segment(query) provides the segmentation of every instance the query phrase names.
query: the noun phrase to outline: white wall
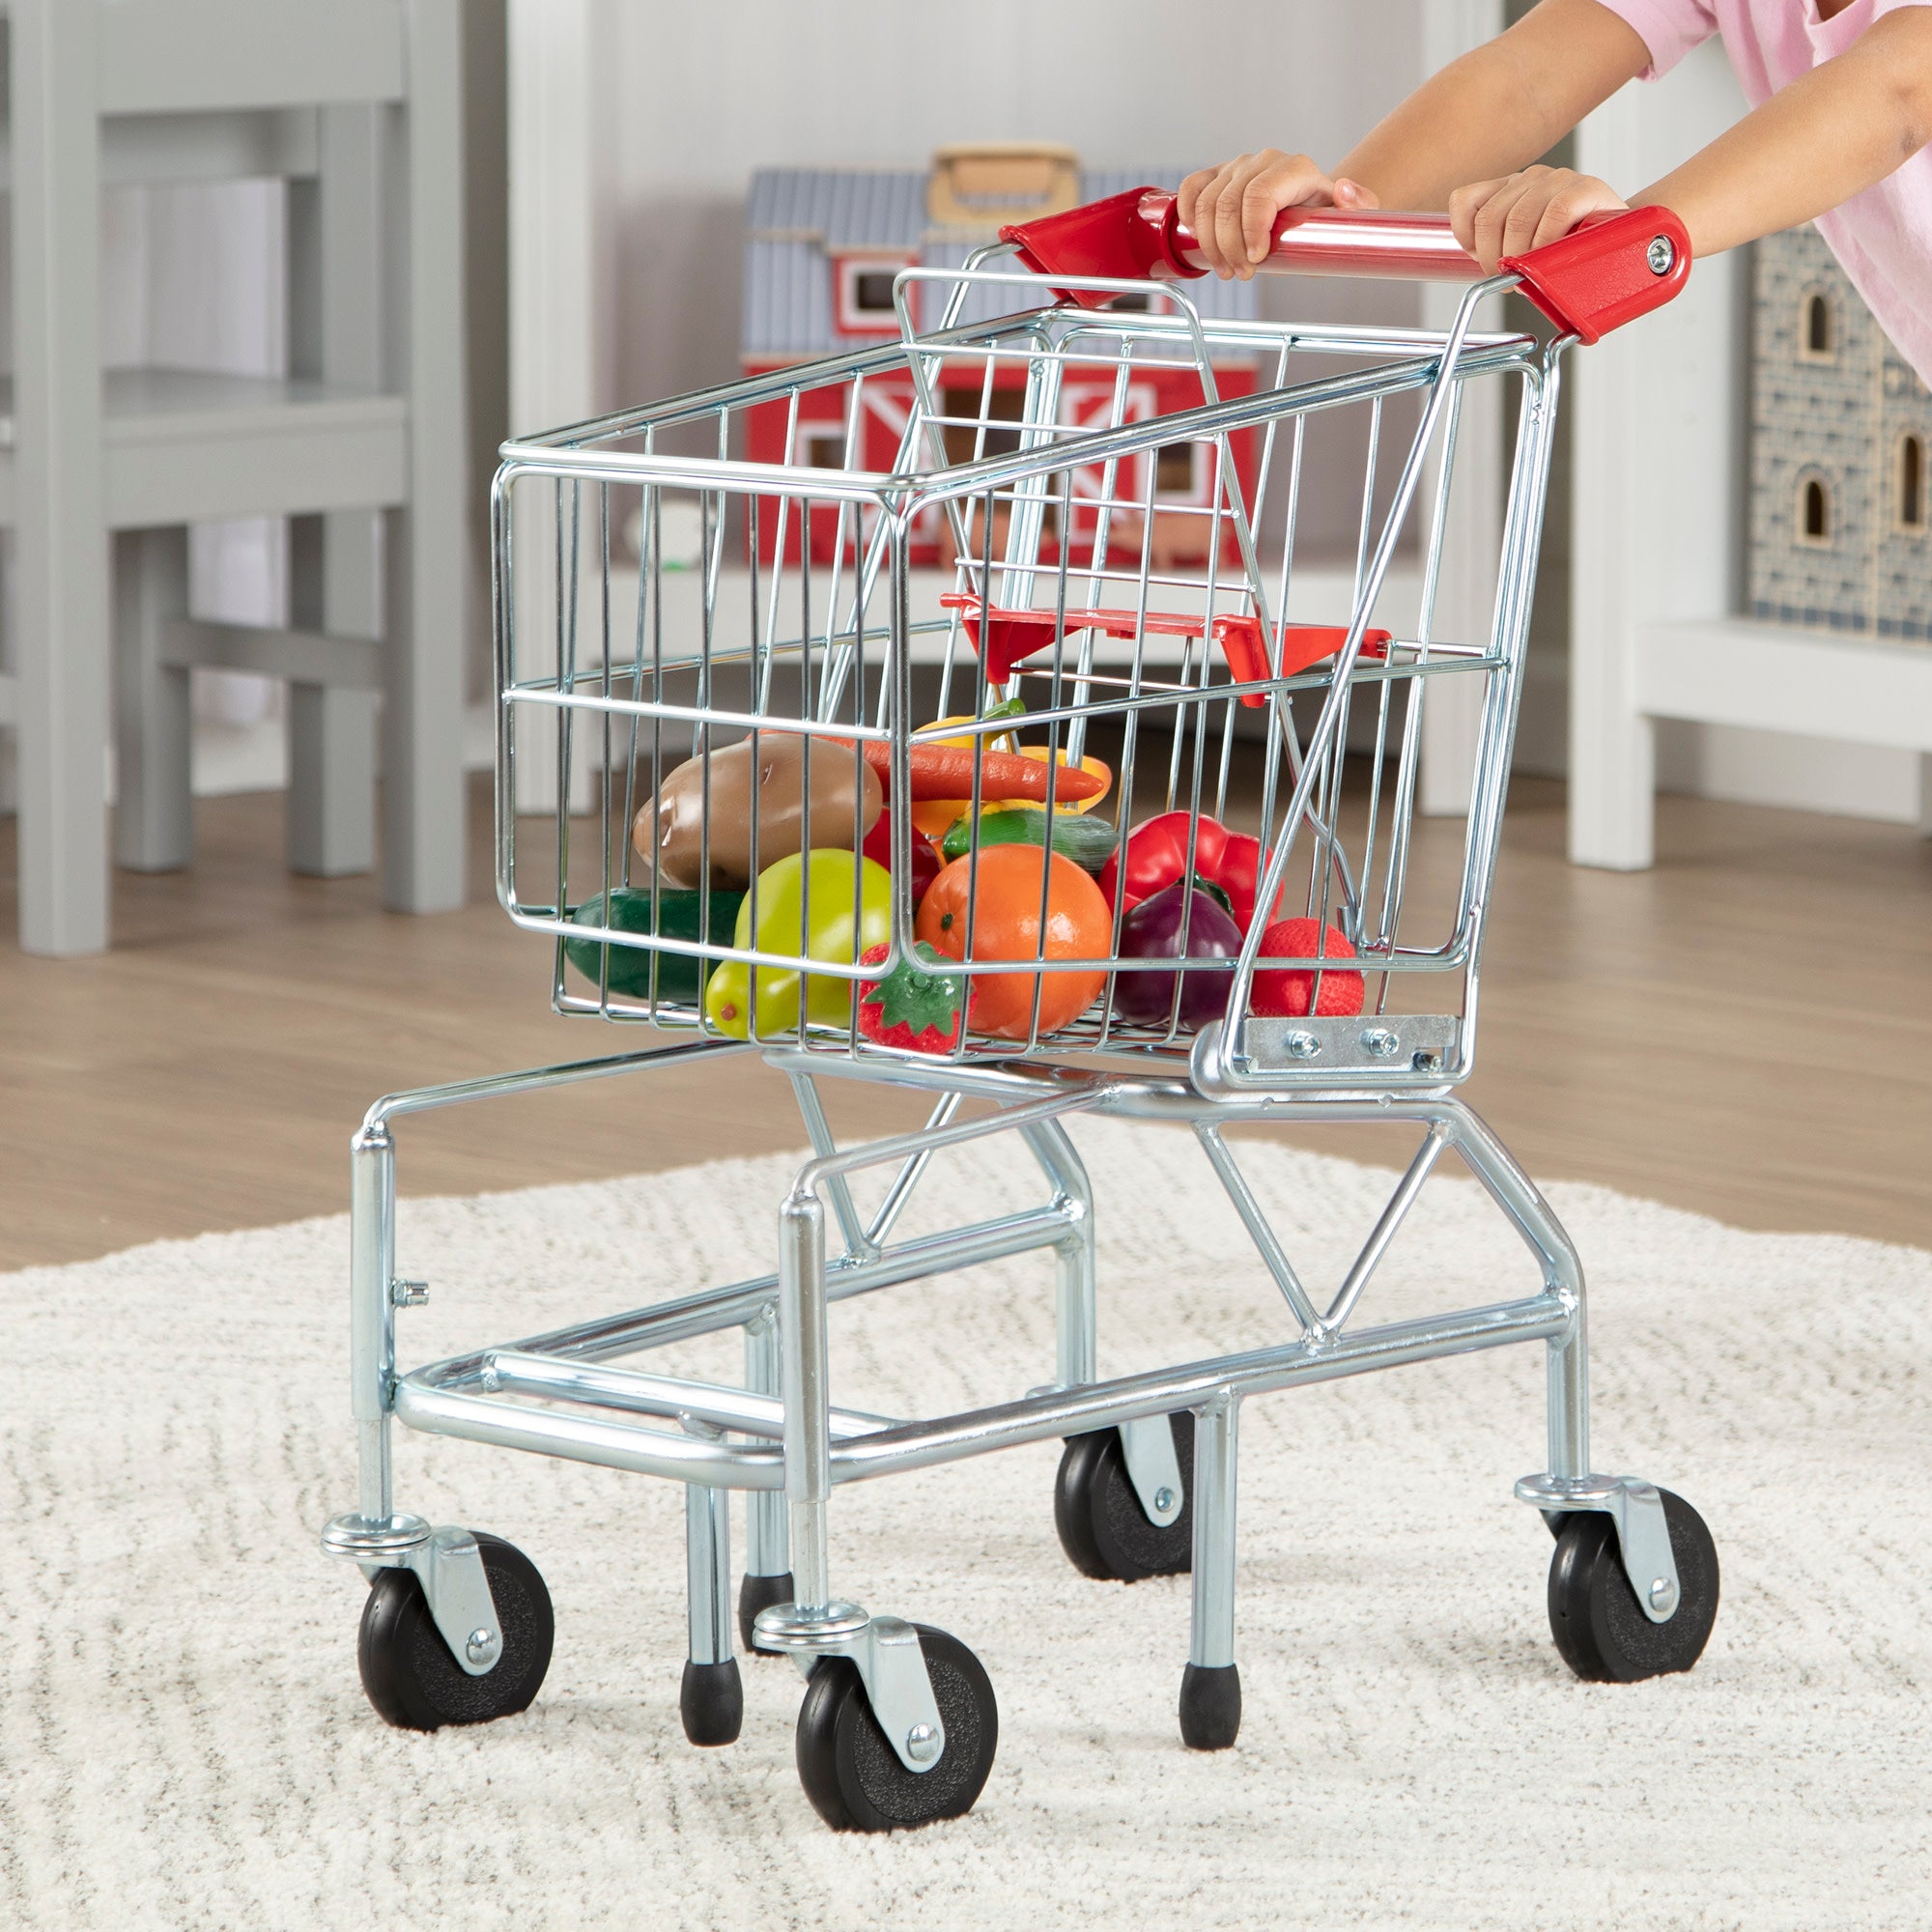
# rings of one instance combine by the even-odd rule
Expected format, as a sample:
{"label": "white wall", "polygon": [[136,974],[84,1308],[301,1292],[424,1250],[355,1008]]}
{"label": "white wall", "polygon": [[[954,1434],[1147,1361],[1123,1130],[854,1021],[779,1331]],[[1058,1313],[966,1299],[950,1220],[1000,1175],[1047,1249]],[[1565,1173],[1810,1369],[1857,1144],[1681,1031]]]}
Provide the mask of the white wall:
{"label": "white wall", "polygon": [[[1032,137],[1071,144],[1091,166],[1197,165],[1266,144],[1302,149],[1330,163],[1421,78],[1421,0],[1199,0],[1186,8],[1149,0],[980,0],[969,7],[852,0],[592,1],[608,48],[606,118],[615,136],[609,185],[618,224],[617,326],[598,402],[611,406],[658,397],[736,374],[743,199],[750,172],[764,165],[919,164],[937,145]],[[1414,292],[1299,285],[1299,310],[1413,318]]]}

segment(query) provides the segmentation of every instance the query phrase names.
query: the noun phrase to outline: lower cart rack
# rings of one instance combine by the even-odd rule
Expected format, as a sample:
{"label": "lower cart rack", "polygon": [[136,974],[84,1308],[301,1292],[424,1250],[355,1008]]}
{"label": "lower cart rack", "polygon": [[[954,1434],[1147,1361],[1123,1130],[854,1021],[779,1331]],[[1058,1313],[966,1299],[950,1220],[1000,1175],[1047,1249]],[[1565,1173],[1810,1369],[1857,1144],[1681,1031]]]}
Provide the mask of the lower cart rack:
{"label": "lower cart rack", "polygon": [[[1055,1520],[1069,1557],[1088,1574],[1124,1578],[1192,1570],[1192,1634],[1179,1700],[1182,1740],[1200,1749],[1234,1745],[1242,1712],[1235,1645],[1236,1492],[1239,1408],[1248,1397],[1447,1355],[1541,1341],[1548,1361],[1548,1466],[1517,1484],[1517,1495],[1552,1519],[1551,1623],[1566,1658],[1585,1675],[1625,1678],[1690,1667],[1716,1614],[1717,1560],[1694,1511],[1645,1482],[1589,1471],[1583,1288],[1576,1252],[1542,1198],[1479,1119],[1454,1095],[1230,1105],[1204,1099],[1186,1084],[1020,1063],[979,1068],[973,1089],[994,1111],[962,1119],[949,1100],[922,1131],[819,1154],[804,1166],[780,1210],[778,1271],[392,1375],[394,1145],[388,1122],[395,1114],[648,1067],[721,1050],[699,1044],[398,1096],[373,1110],[356,1144],[355,1252],[369,1259],[357,1302],[357,1339],[373,1338],[363,1511],[331,1521],[324,1543],[373,1574],[362,1663],[378,1706],[398,1722],[466,1721],[526,1707],[547,1662],[549,1617],[530,1612],[541,1578],[509,1545],[395,1513],[387,1483],[389,1424],[667,1478],[686,1484],[690,1642],[681,1715],[695,1744],[734,1740],[743,1704],[733,1633],[728,1492],[747,1491],[748,1545],[735,1622],[744,1646],[848,1664],[809,1690],[800,1717],[800,1762],[813,1804],[835,1825],[905,1825],[968,1809],[991,1767],[998,1713],[986,1673],[958,1640],[837,1597],[829,1575],[825,1517],[836,1486],[1049,1438],[1068,1438],[1055,1496]],[[1278,1284],[1297,1333],[1289,1341],[1130,1377],[1097,1379],[1093,1193],[1064,1122],[1082,1112],[1189,1124]],[[830,1304],[996,1259],[1045,1249],[1056,1259],[1055,1379],[993,1406],[923,1420],[835,1407],[826,1399]],[[1289,1119],[1311,1124],[1410,1123],[1421,1147],[1329,1306],[1317,1309],[1241,1177],[1224,1126]],[[1460,1153],[1522,1236],[1544,1276],[1540,1292],[1481,1307],[1366,1327],[1350,1324],[1358,1299],[1441,1151]],[[1038,1208],[896,1241],[892,1228],[933,1152],[1007,1131],[1024,1138],[1052,1191]],[[739,1387],[613,1365],[668,1343],[733,1327],[744,1330],[748,1378]],[[423,1647],[397,1602],[432,1620],[463,1665],[406,1681]],[[862,1168],[897,1167],[885,1210],[862,1224],[845,1181]],[[821,1132],[819,1056],[772,1054]],[[835,1750],[837,1727],[864,1719],[891,1754]],[[522,1608],[512,1641],[492,1591]],[[854,1237],[828,1253],[828,1225]]]}

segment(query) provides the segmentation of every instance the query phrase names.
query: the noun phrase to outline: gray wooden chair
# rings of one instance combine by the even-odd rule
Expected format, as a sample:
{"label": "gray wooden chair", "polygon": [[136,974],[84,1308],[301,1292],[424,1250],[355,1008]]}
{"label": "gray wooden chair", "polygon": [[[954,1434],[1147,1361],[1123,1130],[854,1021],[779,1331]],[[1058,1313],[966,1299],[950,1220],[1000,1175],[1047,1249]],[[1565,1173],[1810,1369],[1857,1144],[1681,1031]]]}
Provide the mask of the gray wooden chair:
{"label": "gray wooden chair", "polygon": [[[461,0],[0,0],[9,32],[7,174],[13,208],[14,384],[0,436],[0,524],[13,524],[15,591],[0,713],[17,731],[20,941],[28,952],[71,955],[104,949],[110,928],[104,779],[110,728],[118,759],[113,858],[139,871],[184,867],[191,856],[188,675],[195,665],[261,671],[290,683],[289,862],[299,871],[327,874],[369,869],[376,857],[377,713],[384,781],[380,841],[385,904],[423,913],[462,903],[465,872],[462,762],[465,408],[462,268]],[[105,184],[266,177],[289,181],[290,378],[279,382],[164,369],[101,372],[98,309],[99,196]],[[249,515],[293,517],[291,626],[270,629],[190,621],[186,598],[187,526]]]}

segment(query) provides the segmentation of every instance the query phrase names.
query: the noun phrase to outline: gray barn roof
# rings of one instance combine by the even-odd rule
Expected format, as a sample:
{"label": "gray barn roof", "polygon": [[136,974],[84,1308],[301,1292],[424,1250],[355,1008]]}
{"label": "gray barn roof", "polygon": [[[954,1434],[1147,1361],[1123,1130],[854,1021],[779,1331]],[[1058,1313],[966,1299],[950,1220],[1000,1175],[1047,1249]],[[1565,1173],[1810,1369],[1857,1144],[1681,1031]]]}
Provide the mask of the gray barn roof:
{"label": "gray barn roof", "polygon": [[[832,277],[827,256],[871,249],[901,252],[934,268],[958,268],[980,239],[931,228],[926,212],[927,171],[870,169],[763,169],[753,174],[749,194],[741,346],[747,355],[810,355],[836,351],[843,340],[834,328]],[[1246,321],[1258,312],[1254,284],[1208,279],[1190,284],[1187,292],[1207,317]],[[1186,170],[1154,168],[1144,171],[1083,171],[1082,200],[1094,201],[1144,185],[1177,186]],[[974,321],[1033,304],[990,287],[970,298],[964,319]]]}

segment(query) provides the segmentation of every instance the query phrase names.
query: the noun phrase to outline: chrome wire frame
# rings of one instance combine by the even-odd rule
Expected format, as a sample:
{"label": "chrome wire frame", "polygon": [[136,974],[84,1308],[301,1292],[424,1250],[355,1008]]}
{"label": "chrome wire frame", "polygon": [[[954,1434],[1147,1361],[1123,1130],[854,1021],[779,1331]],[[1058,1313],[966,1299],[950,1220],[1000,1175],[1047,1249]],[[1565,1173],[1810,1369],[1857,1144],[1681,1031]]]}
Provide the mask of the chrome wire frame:
{"label": "chrome wire frame", "polygon": [[[1184,810],[1193,849],[1204,818],[1244,817],[1266,852],[1264,902],[1308,913],[1321,938],[1303,967],[1318,1006],[1335,929],[1351,946],[1373,1025],[1289,1030],[1270,1023],[1130,1025],[1115,1011],[1114,984],[1151,966],[1123,948],[1119,905],[1106,952],[1054,967],[1107,975],[1102,998],[1071,1024],[1043,1028],[1038,996],[1021,1051],[1187,1061],[1202,1093],[1441,1090],[1471,1071],[1482,932],[1496,858],[1563,344],[1472,331],[1475,309],[1514,278],[1477,284],[1447,332],[1205,322],[1172,286],[1097,280],[1073,286],[1159,304],[1160,313],[1038,307],[961,325],[964,301],[1037,298],[1032,277],[985,265],[898,277],[904,339],[505,445],[493,501],[497,603],[497,891],[513,920],[557,940],[551,992],[555,1010],[724,1036],[701,1006],[660,985],[667,962],[701,972],[736,960],[797,993],[772,1016],[753,996],[750,1038],[854,1061],[895,1052],[808,1012],[808,986],[869,977],[860,963],[815,961],[761,929],[761,817],[753,802],[745,939],[713,919],[713,758],[736,740],[792,742],[804,762],[886,760],[891,794],[904,797],[914,745],[913,656],[935,652],[948,735],[973,747],[968,823],[988,804],[983,760],[1013,722],[987,711],[1016,699],[1046,758],[1082,759],[1096,726],[1120,734],[1116,859],[1138,816]],[[1350,593],[1331,614],[1341,643],[1327,663],[1256,681],[1222,668],[1209,635],[1217,618],[1256,621],[1279,663],[1306,500],[1304,433],[1316,415],[1360,424],[1363,450]],[[1465,386],[1508,379],[1523,391],[1488,638],[1440,637],[1435,612]],[[1484,680],[1476,780],[1448,918],[1421,939],[1406,932],[1423,704],[1438,676]],[[662,881],[629,838],[639,808],[682,763],[698,767],[704,805],[696,867],[699,936],[662,932]],[[1050,621],[1057,640],[998,682],[968,640],[960,598]],[[975,980],[1013,968],[971,953],[980,912],[977,868],[965,917],[969,957],[935,966],[918,958],[912,893],[894,891],[890,966]],[[1418,609],[1377,657],[1364,644],[1405,544],[1417,558]],[[1185,955],[1175,964],[1228,980],[1231,1012],[1245,1013],[1264,922],[1254,921],[1236,958]],[[522,769],[539,733],[554,770],[588,766],[587,796],[531,794]],[[616,891],[648,898],[649,940],[598,915]],[[535,547],[550,603],[531,611],[518,591],[518,557]],[[1152,658],[1150,639],[1179,617],[1196,625],[1171,667]],[[920,555],[952,586],[950,607],[923,615]],[[633,501],[639,541],[634,591],[612,534]],[[1161,467],[1179,452],[1196,485],[1188,501],[1160,493]],[[671,508],[698,537],[679,571],[663,532]],[[914,830],[893,814],[893,877],[910,877]],[[612,991],[611,961],[642,953],[643,990]],[[950,1055],[959,1065],[1011,1051],[962,1033]],[[571,979],[565,938],[594,946],[591,984]],[[1118,620],[1111,656],[1098,645],[1089,605]],[[776,464],[732,453],[745,440],[783,455]],[[1395,429],[1405,399],[1421,405],[1411,432]]]}
{"label": "chrome wire frame", "polygon": [[[1254,1394],[1540,1339],[1548,1349],[1548,1471],[1526,1480],[1541,1494],[1582,1493],[1589,1475],[1584,1287],[1577,1252],[1545,1200],[1484,1123],[1454,1094],[1337,1096],[1236,1102],[1206,1099],[1184,1079],[1085,1070],[1027,1059],[911,1069],[773,1048],[764,1058],[793,1084],[816,1148],[779,1209],[779,1265],[775,1272],[397,1372],[394,1342],[395,1151],[389,1123],[408,1114],[675,1065],[741,1048],[697,1042],[387,1096],[371,1108],[354,1144],[352,1369],[361,1454],[360,1511],[346,1523],[368,1543],[396,1523],[389,1425],[668,1478],[688,1485],[694,1657],[706,1662],[731,1654],[719,1607],[726,1519],[697,1492],[750,1491],[752,1574],[796,1577],[772,1642],[852,1608],[833,1597],[827,1560],[826,1509],[835,1486],[1191,1409],[1213,1454],[1197,1462],[1196,1663],[1217,1665],[1233,1639],[1234,1436],[1237,1405]],[[1267,1346],[1132,1376],[1098,1378],[1092,1189],[1064,1122],[1078,1113],[1189,1125],[1282,1293],[1295,1333]],[[1044,1251],[1055,1261],[1057,1337],[1054,1379],[1000,1404],[933,1418],[887,1417],[830,1403],[827,1313],[832,1302],[1012,1256]],[[1327,1307],[1319,1308],[1286,1255],[1223,1136],[1228,1126],[1287,1122],[1332,1125],[1402,1122],[1420,1129],[1420,1150]],[[1469,1309],[1367,1326],[1351,1325],[1364,1290],[1441,1152],[1454,1149],[1523,1239],[1541,1279],[1534,1292]],[[895,1226],[934,1151],[1009,1130],[1023,1136],[1050,1186],[1044,1204],[967,1226],[895,1239]],[[841,1151],[831,1142],[813,1082],[824,1072],[929,1088],[938,1101],[926,1127]],[[736,1326],[745,1330],[749,1372],[743,1387],[614,1366],[665,1345]],[[882,1208],[863,1222],[843,1185],[856,1171],[896,1167]],[[989,1112],[961,1117],[963,1099],[989,1103]],[[827,1208],[843,1239],[827,1244]]]}
{"label": "chrome wire frame", "polygon": [[[1191,1410],[1196,1419],[1194,1664],[1232,1662],[1237,1409],[1250,1395],[1533,1340],[1547,1346],[1548,1467],[1518,1493],[1602,1509],[1619,1482],[1590,1475],[1583,1280],[1577,1253],[1547,1202],[1454,1088],[1471,1067],[1479,952],[1499,835],[1563,347],[1470,330],[1477,303],[1512,282],[1479,284],[1447,332],[1207,323],[1179,293],[1151,283],[1094,286],[1148,299],[1148,312],[996,307],[1025,282],[986,257],[952,274],[899,277],[906,339],[506,445],[495,489],[498,895],[517,923],[554,936],[554,1007],[690,1032],[684,1043],[384,1097],[354,1140],[352,1381],[360,1454],[359,1505],[325,1540],[362,1560],[427,1531],[394,1510],[391,1424],[685,1483],[694,1660],[728,1659],[726,1491],[747,1491],[749,1573],[794,1578],[793,1600],[759,1613],[758,1642],[806,1655],[855,1642],[867,1616],[832,1594],[825,1514],[837,1485]],[[1341,924],[1372,990],[1361,1014],[1132,1029],[1100,1010],[1062,1031],[1005,1041],[964,1038],[949,1054],[899,1053],[808,1019],[804,975],[850,980],[881,972],[711,932],[713,758],[737,738],[785,733],[811,758],[848,759],[857,785],[867,741],[884,748],[892,797],[910,797],[914,645],[937,643],[942,698],[970,684],[971,817],[988,802],[983,760],[1004,725],[988,703],[1018,695],[1052,757],[1080,758],[1094,727],[1120,731],[1118,861],[1137,800],[1188,813],[1189,834],[1239,802],[1235,758],[1257,760],[1263,895]],[[395,1120],[418,1112],[749,1051],[789,1081],[813,1150],[780,1208],[772,1272],[403,1371],[396,1362]],[[1284,1299],[1287,1335],[1244,1351],[1118,1378],[1098,1375],[1093,1194],[1066,1122],[1081,1114],[1186,1126]],[[856,1295],[1032,1252],[1053,1258],[1057,1338],[1052,1380],[992,1405],[940,1417],[877,1416],[830,1400],[828,1308]],[[1413,1127],[1418,1149],[1340,1283],[1323,1296],[1303,1277],[1244,1175],[1229,1128],[1372,1123]],[[1258,621],[1278,668],[1295,573],[1309,419],[1353,410],[1367,431],[1350,604],[1329,664],[1244,682],[1219,668],[1208,637],[1219,613]],[[1533,1258],[1535,1287],[1478,1307],[1363,1325],[1375,1275],[1428,1179],[1450,1151],[1475,1175]],[[1518,381],[1522,402],[1488,638],[1438,637],[1435,614],[1464,385]],[[1423,944],[1399,935],[1413,871],[1418,734],[1430,683],[1445,674],[1484,680],[1476,782],[1444,929]],[[935,1151],[1004,1131],[1019,1133],[1046,1183],[1042,1202],[968,1225],[904,1236],[897,1229]],[[699,938],[663,933],[661,881],[633,874],[632,819],[677,761],[700,761]],[[912,571],[923,544],[958,597],[1051,619],[1052,656],[997,684],[965,638],[959,604],[919,616]],[[734,1040],[659,980],[677,961],[798,976],[797,1020]],[[815,1085],[824,1074],[930,1093],[927,1125],[851,1149],[837,1145]],[[706,1383],[627,1364],[655,1347],[741,1327],[744,1384]],[[1405,537],[1417,539],[1419,613],[1375,660],[1365,644]],[[627,628],[612,585],[623,493],[639,505],[637,587]],[[1107,594],[1127,611],[1124,666],[1067,615]],[[1169,668],[1150,654],[1150,618],[1187,599],[1200,623]],[[1200,501],[1164,505],[1155,488],[1162,453],[1179,449],[1209,479]],[[536,609],[518,580],[520,494],[543,503]],[[1206,530],[1192,574],[1155,554],[1162,514]],[[1199,403],[1151,411],[1136,386],[1156,370],[1195,383]],[[649,893],[649,941],[608,920],[616,888]],[[891,953],[918,969],[912,901],[894,886]],[[1262,921],[1235,959],[1216,962],[1244,1014]],[[867,410],[892,382],[889,462],[867,453]],[[599,948],[594,997],[567,981],[566,938]],[[643,946],[646,992],[613,993],[611,958]],[[734,454],[756,411],[782,462]],[[850,1178],[891,1169],[881,1207],[862,1213]],[[758,814],[751,812],[752,891],[738,929],[757,935]],[[910,879],[911,824],[894,813],[891,873]],[[1414,983],[1450,990],[1420,1014],[1390,995]],[[814,431],[842,439],[837,465],[809,463]],[[1073,965],[1125,971],[1117,911],[1109,954]],[[1172,741],[1135,771],[1143,727]],[[1240,355],[1256,365],[1245,393],[1223,377]],[[1066,399],[1084,382],[1095,413],[1078,418]],[[571,781],[587,743],[588,804]],[[1412,430],[1395,423],[1404,397],[1421,404]]]}

